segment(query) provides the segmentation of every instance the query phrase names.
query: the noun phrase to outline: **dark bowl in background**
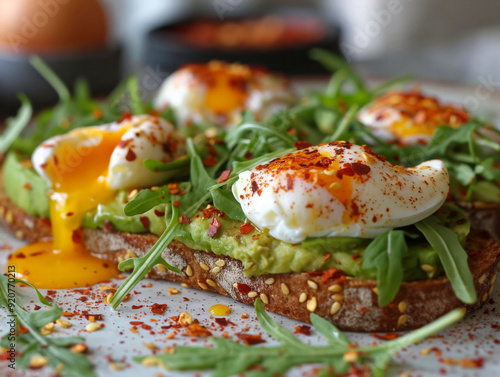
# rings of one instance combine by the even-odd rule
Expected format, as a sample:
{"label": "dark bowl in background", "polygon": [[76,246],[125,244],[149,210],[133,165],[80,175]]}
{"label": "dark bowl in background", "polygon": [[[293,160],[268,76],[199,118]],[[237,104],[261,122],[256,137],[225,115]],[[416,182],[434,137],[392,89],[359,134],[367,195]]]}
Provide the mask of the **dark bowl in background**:
{"label": "dark bowl in background", "polygon": [[[37,54],[47,64],[68,87],[72,93],[75,80],[79,78],[86,78],[94,95],[103,94],[112,90],[119,83],[121,76],[121,48],[117,47],[105,48],[107,49],[83,52]],[[24,92],[36,107],[45,106],[57,102],[58,98],[56,93],[45,79],[30,65],[30,54],[0,53],[0,114],[12,114],[19,105],[18,94]]]}
{"label": "dark bowl in background", "polygon": [[221,23],[220,19],[206,18],[188,18],[153,29],[147,34],[144,49],[144,63],[152,69],[168,74],[186,64],[198,62],[207,62],[213,60],[219,60],[266,67],[270,70],[291,75],[318,75],[328,73],[326,69],[318,63],[310,59],[308,54],[311,48],[316,47],[325,49],[341,55],[340,45],[340,28],[328,21],[318,13],[307,10],[288,9],[257,15],[252,15],[224,20],[237,22],[254,19],[264,16],[276,16],[286,20],[292,18],[302,18],[317,22],[319,26],[324,27],[324,36],[312,43],[305,43],[289,44],[285,46],[274,46],[270,48],[244,48],[240,47],[224,48],[208,46],[186,42],[181,33],[187,25],[200,21],[209,21]]}

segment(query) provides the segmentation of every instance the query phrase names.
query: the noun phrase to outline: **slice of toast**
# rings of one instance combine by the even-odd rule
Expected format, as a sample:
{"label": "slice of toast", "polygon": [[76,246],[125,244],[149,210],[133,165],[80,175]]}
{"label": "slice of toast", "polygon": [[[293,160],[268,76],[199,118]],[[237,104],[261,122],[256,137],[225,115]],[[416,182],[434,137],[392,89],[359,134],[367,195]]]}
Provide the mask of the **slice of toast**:
{"label": "slice of toast", "polygon": [[[342,330],[362,332],[383,332],[408,330],[420,327],[434,320],[455,308],[466,307],[468,312],[476,310],[486,302],[493,289],[500,257],[500,243],[482,231],[472,231],[467,239],[466,249],[469,255],[469,262],[478,295],[478,301],[471,305],[465,305],[457,299],[447,278],[443,276],[435,279],[402,283],[400,290],[391,304],[382,308],[377,305],[376,281],[353,278],[332,278],[320,272],[304,273],[271,274],[253,278],[244,277],[242,263],[232,258],[191,249],[178,242],[172,242],[162,255],[167,262],[181,270],[182,274],[171,273],[162,266],[153,268],[147,276],[172,281],[201,290],[206,290],[229,296],[242,303],[253,304],[258,296],[265,305],[266,310],[308,323],[310,313],[313,312],[330,321]],[[85,245],[98,257],[115,262],[145,254],[157,240],[157,236],[150,234],[134,234],[85,229]],[[51,237],[50,222],[46,219],[35,218],[28,215],[12,203],[0,189],[0,224],[20,238],[30,241]]]}
{"label": "slice of toast", "polygon": [[495,204],[479,202],[467,203],[469,202],[461,202],[457,204],[468,214],[473,228],[487,231],[500,242],[500,204]]}

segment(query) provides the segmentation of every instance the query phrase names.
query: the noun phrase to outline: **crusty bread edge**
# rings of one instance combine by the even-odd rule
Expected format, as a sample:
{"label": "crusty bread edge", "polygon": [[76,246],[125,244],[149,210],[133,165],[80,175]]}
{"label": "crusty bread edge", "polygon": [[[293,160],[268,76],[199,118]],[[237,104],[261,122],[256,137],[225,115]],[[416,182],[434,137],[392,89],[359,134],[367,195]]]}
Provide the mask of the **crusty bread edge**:
{"label": "crusty bread edge", "polygon": [[[179,242],[172,242],[162,255],[165,260],[182,271],[181,275],[170,272],[162,266],[156,266],[149,272],[148,277],[173,281],[196,289],[216,292],[251,306],[257,297],[261,298],[267,310],[300,321],[309,322],[310,313],[315,313],[335,324],[341,330],[363,332],[382,332],[410,330],[423,326],[456,308],[465,307],[469,313],[480,308],[492,293],[500,259],[500,243],[481,231],[472,231],[468,238],[466,250],[474,252],[469,262],[478,296],[478,301],[471,305],[465,305],[457,299],[447,278],[443,277],[422,281],[404,282],[392,303],[382,308],[377,305],[376,281],[352,278],[323,280],[322,275],[303,273],[276,274],[250,278],[244,276],[241,262],[228,257],[191,249]],[[115,262],[145,254],[157,240],[156,236],[149,234],[134,234],[85,229],[86,246],[97,257]],[[19,238],[32,241],[51,237],[50,221],[33,217],[16,207],[0,190],[0,225],[9,230]]]}

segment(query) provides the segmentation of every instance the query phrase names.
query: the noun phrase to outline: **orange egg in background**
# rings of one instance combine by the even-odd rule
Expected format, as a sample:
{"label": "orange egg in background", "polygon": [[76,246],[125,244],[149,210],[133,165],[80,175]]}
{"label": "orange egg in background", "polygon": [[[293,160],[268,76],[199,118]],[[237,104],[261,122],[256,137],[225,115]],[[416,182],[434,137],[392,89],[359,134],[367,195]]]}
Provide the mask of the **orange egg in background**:
{"label": "orange egg in background", "polygon": [[98,0],[0,0],[0,50],[14,53],[27,52],[65,52],[97,49],[106,47],[108,38],[108,26],[105,11]]}

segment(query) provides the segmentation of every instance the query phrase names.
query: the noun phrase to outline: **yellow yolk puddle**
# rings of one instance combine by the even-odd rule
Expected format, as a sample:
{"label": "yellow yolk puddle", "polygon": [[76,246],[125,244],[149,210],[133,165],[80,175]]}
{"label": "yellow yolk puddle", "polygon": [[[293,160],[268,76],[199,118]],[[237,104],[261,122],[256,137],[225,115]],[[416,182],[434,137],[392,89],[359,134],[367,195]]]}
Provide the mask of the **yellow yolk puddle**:
{"label": "yellow yolk puddle", "polygon": [[422,135],[433,136],[436,129],[438,125],[427,123],[417,123],[413,122],[411,118],[405,117],[401,120],[395,122],[390,125],[390,132],[398,139],[403,139],[409,136]]}
{"label": "yellow yolk puddle", "polygon": [[208,83],[208,87],[205,100],[205,106],[217,114],[228,114],[234,110],[243,107],[248,95],[246,88],[247,80],[245,76],[231,73],[226,70],[220,69],[213,73],[212,80]]}
{"label": "yellow yolk puddle", "polygon": [[108,167],[111,155],[123,135],[130,127],[123,127],[115,132],[111,132],[95,129],[78,129],[71,132],[72,136],[61,142],[55,148],[53,156],[48,160],[45,168],[53,183],[50,201],[50,216],[52,225],[53,241],[39,242],[25,246],[11,256],[9,264],[15,266],[16,276],[25,280],[40,288],[72,288],[95,284],[113,277],[118,273],[117,268],[109,262],[93,257],[85,248],[80,225],[84,213],[94,208],[100,203],[105,203],[113,199],[115,191],[109,189],[106,180]]}
{"label": "yellow yolk puddle", "polygon": [[217,304],[212,306],[209,308],[210,315],[211,314],[215,316],[226,316],[230,314],[231,313],[231,309],[225,305],[221,304]]}

